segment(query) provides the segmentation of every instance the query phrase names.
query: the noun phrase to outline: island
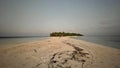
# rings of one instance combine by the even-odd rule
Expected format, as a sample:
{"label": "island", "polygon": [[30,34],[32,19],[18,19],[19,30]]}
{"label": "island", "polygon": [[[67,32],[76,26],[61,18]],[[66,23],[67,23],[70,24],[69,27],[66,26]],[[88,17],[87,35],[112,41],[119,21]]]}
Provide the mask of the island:
{"label": "island", "polygon": [[52,32],[51,34],[50,32],[50,37],[55,37],[68,36],[82,36],[84,35],[79,33],[75,33],[63,32]]}

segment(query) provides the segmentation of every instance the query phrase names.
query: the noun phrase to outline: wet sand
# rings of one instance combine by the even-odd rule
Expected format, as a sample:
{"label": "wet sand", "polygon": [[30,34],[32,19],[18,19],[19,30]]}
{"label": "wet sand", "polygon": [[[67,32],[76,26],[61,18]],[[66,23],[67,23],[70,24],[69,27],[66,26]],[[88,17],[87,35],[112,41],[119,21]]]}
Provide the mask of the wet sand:
{"label": "wet sand", "polygon": [[21,43],[16,45],[18,46],[6,48],[1,48],[0,51],[0,68],[120,68],[120,50],[118,49],[113,48],[104,46],[102,45],[97,44],[84,41],[80,40],[73,39],[68,37],[60,37],[62,38],[56,37],[51,37],[53,38],[46,39],[46,40],[30,42],[28,43]]}

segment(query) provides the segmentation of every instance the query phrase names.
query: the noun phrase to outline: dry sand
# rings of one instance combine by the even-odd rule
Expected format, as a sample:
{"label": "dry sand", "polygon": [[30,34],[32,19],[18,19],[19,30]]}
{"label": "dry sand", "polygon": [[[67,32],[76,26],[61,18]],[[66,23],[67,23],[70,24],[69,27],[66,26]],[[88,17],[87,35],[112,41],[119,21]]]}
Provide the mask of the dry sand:
{"label": "dry sand", "polygon": [[115,48],[107,47],[100,45],[84,41],[80,40],[73,39],[68,37],[64,37],[58,38],[53,37],[45,40],[40,41],[36,41],[27,43],[23,43],[19,44],[16,46],[15,47],[3,48],[0,49],[0,68],[120,68],[120,50]]}

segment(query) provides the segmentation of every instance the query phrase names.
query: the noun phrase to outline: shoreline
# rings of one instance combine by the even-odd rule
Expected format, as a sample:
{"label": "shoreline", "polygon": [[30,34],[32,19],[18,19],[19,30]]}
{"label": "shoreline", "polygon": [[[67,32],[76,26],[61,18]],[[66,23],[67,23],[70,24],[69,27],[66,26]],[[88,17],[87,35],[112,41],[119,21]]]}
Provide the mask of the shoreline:
{"label": "shoreline", "polygon": [[[116,49],[120,49],[120,46],[119,45],[120,45],[120,42],[115,42],[116,39],[118,39],[118,41],[120,40],[118,38],[113,38],[113,37],[112,38],[111,37],[108,38],[108,37],[107,38],[106,37],[105,38],[101,38],[101,37],[92,37],[90,36],[90,37],[85,36],[85,37],[75,37],[75,38],[73,37],[73,39],[82,40],[87,42],[91,42],[92,43],[98,44],[103,46],[103,45],[108,47],[116,48]],[[113,41],[109,41],[113,39]],[[109,39],[110,38],[110,39]]]}
{"label": "shoreline", "polygon": [[88,42],[81,40],[74,39],[69,37],[60,37],[62,38],[56,37],[51,37],[49,38],[44,40],[36,41],[25,43],[18,44],[17,46],[9,48],[1,48],[0,51],[0,68],[35,68],[70,68],[119,68],[120,66],[120,50],[115,48],[109,47],[102,45],[101,45],[94,43]]}
{"label": "shoreline", "polygon": [[13,47],[16,45],[20,44],[27,43],[31,42],[44,40],[50,38],[48,37],[19,37],[21,38],[17,37],[19,38],[13,38],[15,37],[10,38],[6,37],[8,38],[2,38],[1,42],[0,43],[0,48]]}

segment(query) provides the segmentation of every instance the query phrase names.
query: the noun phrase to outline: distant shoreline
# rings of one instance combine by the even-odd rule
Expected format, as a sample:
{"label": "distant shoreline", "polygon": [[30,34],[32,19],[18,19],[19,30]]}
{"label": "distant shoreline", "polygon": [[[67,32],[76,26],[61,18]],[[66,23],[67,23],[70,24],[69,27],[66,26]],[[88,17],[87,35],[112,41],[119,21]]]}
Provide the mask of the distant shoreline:
{"label": "distant shoreline", "polygon": [[37,37],[50,37],[48,36],[1,36],[0,38],[26,38]]}

